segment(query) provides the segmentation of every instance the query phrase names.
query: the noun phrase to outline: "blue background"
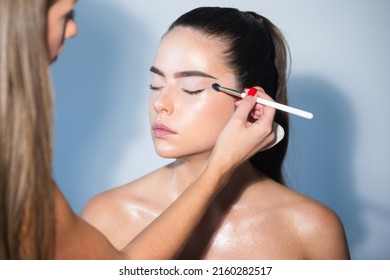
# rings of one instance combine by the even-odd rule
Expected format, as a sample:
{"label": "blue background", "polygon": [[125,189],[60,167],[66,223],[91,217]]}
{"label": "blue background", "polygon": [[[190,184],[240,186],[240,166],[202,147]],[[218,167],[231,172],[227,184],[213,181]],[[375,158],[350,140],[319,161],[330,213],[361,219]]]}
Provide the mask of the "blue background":
{"label": "blue background", "polygon": [[149,71],[159,40],[171,22],[184,12],[199,6],[228,6],[255,11],[269,18],[283,31],[291,48],[292,64],[289,85],[290,105],[314,112],[315,118],[310,120],[292,116],[291,141],[285,167],[290,187],[327,205],[336,211],[344,223],[353,259],[390,259],[390,216],[389,111],[390,97],[388,88],[390,59],[389,50],[390,40],[389,21],[390,2],[377,0],[312,1],[302,0],[181,1],[177,0],[154,1],[98,0],[83,0],[78,3],[76,8],[79,36],[67,42],[65,52],[52,68],[56,92],[56,118],[54,168],[55,178],[77,214],[89,199],[97,193],[133,180],[168,162],[155,154],[149,132],[147,109]]}

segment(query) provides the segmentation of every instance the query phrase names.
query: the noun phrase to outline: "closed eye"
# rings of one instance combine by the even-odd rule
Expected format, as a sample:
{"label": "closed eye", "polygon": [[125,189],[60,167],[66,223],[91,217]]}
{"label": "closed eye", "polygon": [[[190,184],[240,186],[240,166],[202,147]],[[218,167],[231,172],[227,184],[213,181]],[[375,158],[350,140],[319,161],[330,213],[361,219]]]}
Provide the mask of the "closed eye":
{"label": "closed eye", "polygon": [[75,11],[73,10],[69,12],[66,16],[66,20],[74,20],[76,15]]}
{"label": "closed eye", "polygon": [[155,87],[157,86],[150,85],[150,89],[153,90],[160,90],[162,87],[163,86],[159,87]]}
{"label": "closed eye", "polygon": [[196,90],[197,91],[192,91],[184,89],[181,89],[186,93],[187,93],[191,95],[196,94],[198,94],[204,91],[204,89]]}

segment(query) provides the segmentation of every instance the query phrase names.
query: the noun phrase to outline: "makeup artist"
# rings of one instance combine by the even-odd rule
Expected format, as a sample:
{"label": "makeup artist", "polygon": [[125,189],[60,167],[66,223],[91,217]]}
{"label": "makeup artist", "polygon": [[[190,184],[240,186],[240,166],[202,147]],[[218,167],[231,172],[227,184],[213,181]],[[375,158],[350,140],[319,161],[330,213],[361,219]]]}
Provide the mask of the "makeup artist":
{"label": "makeup artist", "polygon": [[[7,0],[0,0],[0,210],[0,259],[165,259],[174,258],[184,245],[203,215],[205,210],[236,168],[245,160],[273,141],[272,122],[275,110],[264,107],[263,114],[254,122],[249,124],[247,120],[250,112],[256,106],[254,97],[245,97],[218,138],[218,142],[199,174],[190,184],[177,200],[157,219],[131,241],[119,250],[114,248],[104,236],[74,213],[52,178],[53,95],[49,70],[49,64],[55,61],[63,50],[65,40],[77,35],[77,26],[73,16],[73,10],[77,0],[31,0],[27,1]],[[231,149],[231,143],[241,143],[237,149]]]}

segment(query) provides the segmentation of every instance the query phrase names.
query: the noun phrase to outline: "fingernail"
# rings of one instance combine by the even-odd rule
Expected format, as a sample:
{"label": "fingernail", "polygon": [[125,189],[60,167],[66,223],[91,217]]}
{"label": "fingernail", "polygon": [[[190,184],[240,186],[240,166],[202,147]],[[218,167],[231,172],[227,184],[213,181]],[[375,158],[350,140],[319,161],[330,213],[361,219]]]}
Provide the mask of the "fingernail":
{"label": "fingernail", "polygon": [[255,96],[257,93],[257,89],[255,88],[251,88],[248,93],[249,96]]}

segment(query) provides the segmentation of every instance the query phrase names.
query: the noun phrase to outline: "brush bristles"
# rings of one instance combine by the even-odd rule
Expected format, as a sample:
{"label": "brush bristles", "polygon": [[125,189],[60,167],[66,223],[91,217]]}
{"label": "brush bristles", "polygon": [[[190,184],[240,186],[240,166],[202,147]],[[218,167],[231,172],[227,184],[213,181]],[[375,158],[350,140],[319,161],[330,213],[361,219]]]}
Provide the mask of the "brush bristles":
{"label": "brush bristles", "polygon": [[217,91],[219,91],[220,87],[220,85],[216,83],[213,83],[212,86],[213,89]]}

